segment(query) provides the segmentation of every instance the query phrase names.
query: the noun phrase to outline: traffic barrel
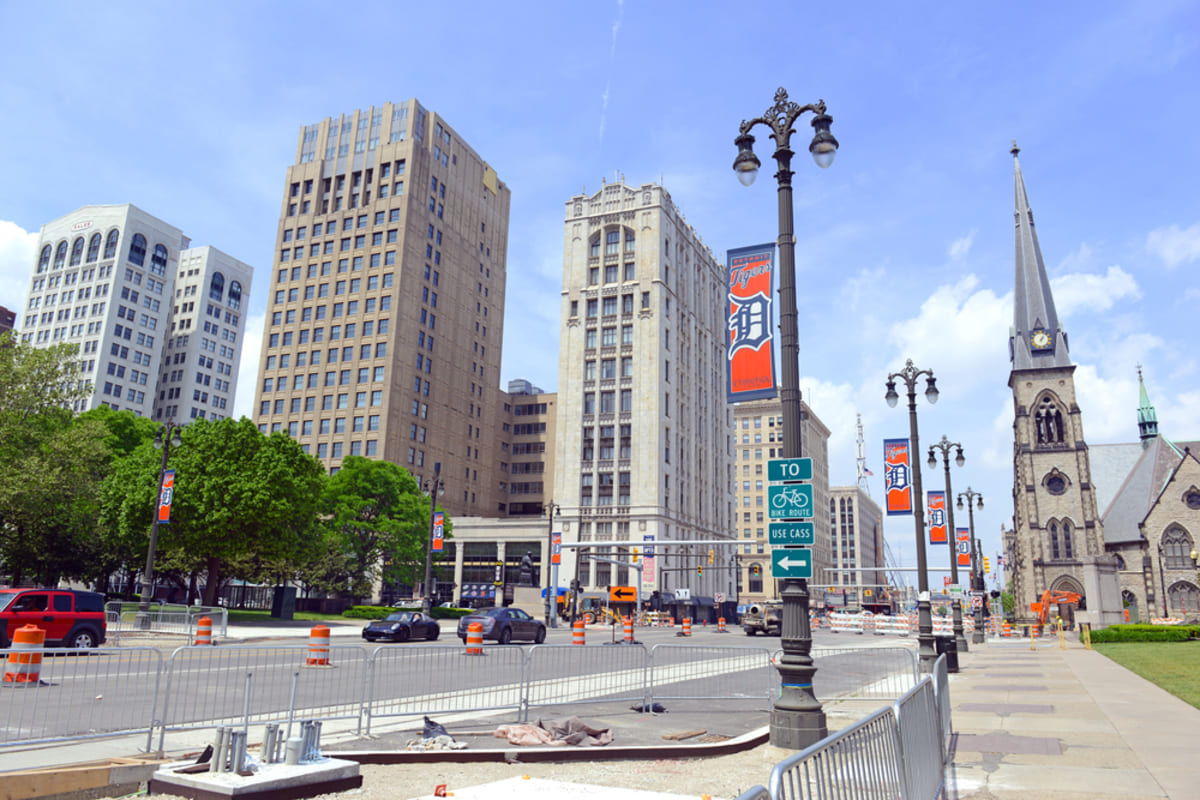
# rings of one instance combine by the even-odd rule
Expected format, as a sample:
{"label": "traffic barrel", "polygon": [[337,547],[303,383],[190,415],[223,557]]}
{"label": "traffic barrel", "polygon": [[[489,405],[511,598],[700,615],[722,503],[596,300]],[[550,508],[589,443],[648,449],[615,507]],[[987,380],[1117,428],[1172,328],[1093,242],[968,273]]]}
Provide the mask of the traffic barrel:
{"label": "traffic barrel", "polygon": [[623,643],[630,644],[634,643],[633,624],[632,620],[628,615],[623,618]]}
{"label": "traffic barrel", "polygon": [[26,625],[15,631],[6,664],[3,683],[27,686],[39,686],[40,669],[45,638],[45,631],[33,625]]}
{"label": "traffic barrel", "polygon": [[684,617],[682,621],[682,635],[689,637],[692,635],[692,621],[690,617]]}
{"label": "traffic barrel", "polygon": [[483,650],[482,646],[483,638],[483,623],[473,622],[468,625],[465,655],[483,655]]}
{"label": "traffic barrel", "polygon": [[311,628],[308,655],[306,666],[329,666],[330,640],[330,629],[323,625],[318,625]]}
{"label": "traffic barrel", "polygon": [[582,619],[576,619],[573,624],[572,635],[572,645],[585,645],[586,641],[585,633],[586,629],[585,625]]}
{"label": "traffic barrel", "polygon": [[717,633],[727,633],[726,626],[726,621],[723,616],[718,618]]}
{"label": "traffic barrel", "polygon": [[1004,620],[1002,628],[1002,633],[1003,637],[1011,637],[1012,634],[1010,621]]}
{"label": "traffic barrel", "polygon": [[205,646],[212,645],[212,621],[210,617],[205,616],[197,619],[196,636],[194,642],[194,646]]}

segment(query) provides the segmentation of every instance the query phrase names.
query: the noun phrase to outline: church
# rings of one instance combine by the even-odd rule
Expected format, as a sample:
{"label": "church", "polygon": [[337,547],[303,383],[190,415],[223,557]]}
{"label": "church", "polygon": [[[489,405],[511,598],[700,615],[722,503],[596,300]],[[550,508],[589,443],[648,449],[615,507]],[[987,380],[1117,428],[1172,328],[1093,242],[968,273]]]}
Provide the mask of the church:
{"label": "church", "polygon": [[1197,563],[1197,536],[1200,532],[1200,442],[1176,441],[1161,433],[1139,368],[1140,407],[1130,412],[1130,432],[1137,431],[1138,441],[1114,444],[1089,444],[1084,435],[1084,410],[1077,400],[1067,334],[1059,323],[1014,142],[1015,194],[1015,271],[1014,320],[1009,340],[1011,367],[1009,383],[1014,399],[1013,529],[1004,533],[1006,571],[1015,598],[1017,623],[1036,622],[1032,606],[1047,590],[1080,595],[1079,603],[1054,607],[1050,614],[1061,613],[1065,621],[1089,622],[1095,627],[1173,617],[1200,618],[1200,567]]}

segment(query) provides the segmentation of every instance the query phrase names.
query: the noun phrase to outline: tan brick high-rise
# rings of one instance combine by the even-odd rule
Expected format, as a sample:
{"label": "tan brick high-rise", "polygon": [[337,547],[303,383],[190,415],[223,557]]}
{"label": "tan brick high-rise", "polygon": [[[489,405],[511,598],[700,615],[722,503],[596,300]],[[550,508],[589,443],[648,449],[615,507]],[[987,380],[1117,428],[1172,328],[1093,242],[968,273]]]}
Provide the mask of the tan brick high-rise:
{"label": "tan brick high-rise", "polygon": [[427,479],[439,462],[446,492],[441,500],[451,514],[495,514],[501,500],[497,475],[500,372],[510,191],[446,121],[413,100],[359,110],[301,128],[293,166],[287,167],[265,325],[254,419],[262,431],[286,431],[333,470],[350,454],[390,460]]}

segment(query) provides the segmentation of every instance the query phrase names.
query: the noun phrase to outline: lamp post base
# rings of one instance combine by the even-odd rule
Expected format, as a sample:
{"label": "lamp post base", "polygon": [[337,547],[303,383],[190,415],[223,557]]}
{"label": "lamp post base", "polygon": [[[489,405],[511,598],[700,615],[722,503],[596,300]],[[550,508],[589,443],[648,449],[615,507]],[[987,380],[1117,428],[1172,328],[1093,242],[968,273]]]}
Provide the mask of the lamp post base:
{"label": "lamp post base", "polygon": [[967,652],[969,648],[964,631],[961,601],[954,601],[953,606],[953,630],[958,652]]}
{"label": "lamp post base", "polygon": [[922,674],[932,674],[937,655],[934,643],[933,624],[930,603],[928,599],[918,600],[918,635],[919,669]]}
{"label": "lamp post base", "polygon": [[982,644],[986,642],[986,635],[983,618],[981,611],[977,610],[973,615],[975,622],[975,627],[972,636],[972,644]]}
{"label": "lamp post base", "polygon": [[794,750],[802,750],[823,739],[828,735],[825,713],[821,710],[797,710],[773,708],[771,712],[769,742],[772,746]]}

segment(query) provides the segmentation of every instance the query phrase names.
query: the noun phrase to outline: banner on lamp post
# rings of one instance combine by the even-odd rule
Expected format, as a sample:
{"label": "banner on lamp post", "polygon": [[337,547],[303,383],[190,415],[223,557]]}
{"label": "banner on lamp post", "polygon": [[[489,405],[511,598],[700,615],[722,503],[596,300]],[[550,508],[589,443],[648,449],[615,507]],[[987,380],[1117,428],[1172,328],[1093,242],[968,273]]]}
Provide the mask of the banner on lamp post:
{"label": "banner on lamp post", "polygon": [[886,510],[888,515],[907,515],[913,513],[913,506],[909,441],[905,439],[884,439],[884,449]]}
{"label": "banner on lamp post", "polygon": [[945,495],[944,491],[930,491],[926,493],[928,498],[927,511],[929,521],[929,544],[948,544],[946,516]]}
{"label": "banner on lamp post", "polygon": [[768,243],[727,250],[727,378],[727,401],[731,403],[776,397],[773,346],[773,284],[775,243]]}
{"label": "banner on lamp post", "polygon": [[175,469],[163,470],[162,477],[162,483],[160,489],[157,513],[157,520],[159,524],[168,524],[170,521],[170,514],[173,498]]}
{"label": "banner on lamp post", "polygon": [[443,549],[444,527],[444,512],[435,512],[433,518],[433,543],[432,550],[440,553]]}
{"label": "banner on lamp post", "polygon": [[970,547],[970,537],[969,528],[956,528],[957,562],[958,566],[970,566],[971,562]]}

